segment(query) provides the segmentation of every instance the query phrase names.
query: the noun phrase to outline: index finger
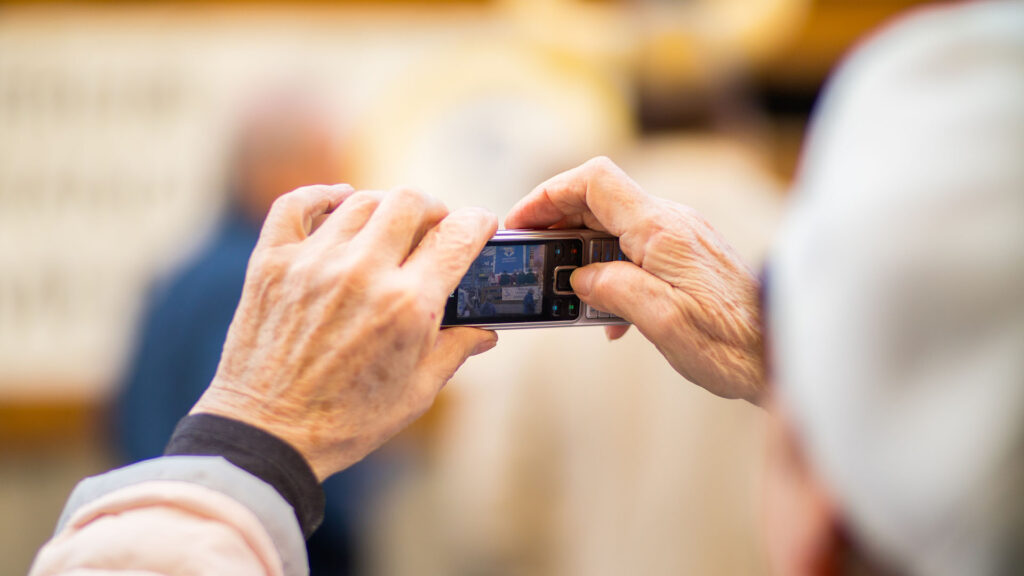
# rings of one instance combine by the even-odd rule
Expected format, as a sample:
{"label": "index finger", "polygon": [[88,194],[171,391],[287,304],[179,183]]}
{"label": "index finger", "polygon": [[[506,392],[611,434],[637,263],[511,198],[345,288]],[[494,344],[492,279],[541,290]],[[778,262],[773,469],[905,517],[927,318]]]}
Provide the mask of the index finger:
{"label": "index finger", "polygon": [[282,195],[274,201],[265,219],[258,242],[262,246],[274,246],[304,241],[311,233],[316,219],[331,212],[341,204],[345,198],[354,193],[354,188],[346,184],[332,185],[315,185],[302,187]]}
{"label": "index finger", "polygon": [[452,212],[436,226],[430,229],[403,265],[403,269],[414,275],[427,297],[441,307],[468,270],[470,265],[479,255],[484,246],[497,230],[497,218],[490,212],[480,208],[464,208]]}
{"label": "index finger", "polygon": [[557,224],[575,226],[584,225],[589,228],[606,231],[619,237],[649,212],[653,203],[651,198],[641,188],[607,157],[596,157],[577,167],[553,177],[538,186],[512,208],[505,221],[506,228],[545,228]]}
{"label": "index finger", "polygon": [[351,244],[352,248],[372,252],[376,261],[396,265],[404,261],[428,229],[434,226],[448,213],[448,209],[440,200],[422,192],[411,188],[399,188],[386,194],[363,228],[356,235]]}

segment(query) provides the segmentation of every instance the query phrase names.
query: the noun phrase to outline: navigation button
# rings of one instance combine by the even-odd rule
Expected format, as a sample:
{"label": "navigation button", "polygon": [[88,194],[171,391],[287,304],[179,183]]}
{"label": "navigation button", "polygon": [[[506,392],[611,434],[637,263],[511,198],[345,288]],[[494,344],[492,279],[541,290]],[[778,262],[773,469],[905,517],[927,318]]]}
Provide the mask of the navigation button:
{"label": "navigation button", "polygon": [[555,282],[555,289],[560,292],[571,292],[572,290],[570,279],[573,269],[559,269],[556,271]]}

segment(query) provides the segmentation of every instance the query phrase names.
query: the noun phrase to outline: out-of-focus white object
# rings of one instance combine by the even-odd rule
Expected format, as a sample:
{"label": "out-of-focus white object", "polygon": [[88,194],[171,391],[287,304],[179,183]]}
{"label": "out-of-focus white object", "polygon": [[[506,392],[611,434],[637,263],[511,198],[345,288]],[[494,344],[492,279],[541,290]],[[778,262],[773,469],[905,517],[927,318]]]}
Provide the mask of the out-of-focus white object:
{"label": "out-of-focus white object", "polygon": [[1024,4],[984,2],[920,13],[884,32],[853,56],[832,84],[811,135],[793,209],[775,253],[769,306],[777,383],[813,460],[837,497],[859,540],[871,551],[911,574],[1017,574],[1024,563],[1024,254]]}
{"label": "out-of-focus white object", "polygon": [[582,59],[520,43],[495,40],[484,46],[472,41],[444,51],[414,67],[379,97],[377,104],[357,123],[352,154],[358,182],[385,189],[411,182],[453,206],[478,205],[502,214],[542,179],[619,145],[633,134],[626,92],[608,75]]}

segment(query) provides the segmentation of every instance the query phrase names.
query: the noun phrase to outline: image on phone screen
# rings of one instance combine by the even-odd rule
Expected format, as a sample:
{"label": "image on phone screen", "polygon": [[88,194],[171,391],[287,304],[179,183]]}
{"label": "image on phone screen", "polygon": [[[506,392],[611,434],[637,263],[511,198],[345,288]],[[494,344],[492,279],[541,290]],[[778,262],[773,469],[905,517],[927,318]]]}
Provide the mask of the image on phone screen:
{"label": "image on phone screen", "polygon": [[491,322],[514,319],[536,318],[542,315],[543,305],[546,246],[541,243],[524,242],[516,244],[487,245],[458,285],[456,293],[456,317],[460,323]]}

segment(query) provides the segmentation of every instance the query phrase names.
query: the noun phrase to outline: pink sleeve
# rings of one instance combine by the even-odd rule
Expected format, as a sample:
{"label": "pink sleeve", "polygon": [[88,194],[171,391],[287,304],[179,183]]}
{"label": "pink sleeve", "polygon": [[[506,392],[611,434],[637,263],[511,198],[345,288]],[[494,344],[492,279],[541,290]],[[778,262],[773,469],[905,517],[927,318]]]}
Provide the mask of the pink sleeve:
{"label": "pink sleeve", "polygon": [[270,536],[252,511],[227,495],[193,483],[178,481],[148,481],[116,490],[78,509],[59,533],[42,548],[30,572],[30,576],[83,573],[91,574],[124,573],[175,575],[194,574],[283,575],[282,561]]}

